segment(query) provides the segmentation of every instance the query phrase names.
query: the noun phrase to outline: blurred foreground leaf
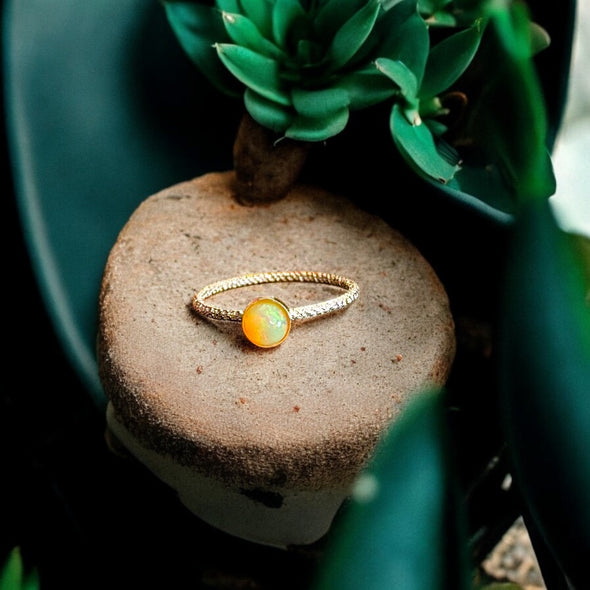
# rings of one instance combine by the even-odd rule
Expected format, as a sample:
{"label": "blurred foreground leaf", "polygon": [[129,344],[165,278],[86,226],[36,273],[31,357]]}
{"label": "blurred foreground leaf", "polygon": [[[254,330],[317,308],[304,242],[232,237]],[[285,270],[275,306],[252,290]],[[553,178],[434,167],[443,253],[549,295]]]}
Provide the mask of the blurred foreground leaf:
{"label": "blurred foreground leaf", "polygon": [[389,588],[408,590],[464,589],[468,588],[464,531],[459,514],[449,458],[444,405],[441,391],[419,394],[396,421],[377,449],[373,459],[357,481],[349,504],[336,525],[314,590],[373,590]]}
{"label": "blurred foreground leaf", "polygon": [[515,479],[535,525],[551,553],[574,588],[588,588],[587,562],[590,552],[590,291],[587,257],[578,247],[583,241],[573,240],[557,227],[548,201],[535,201],[524,204],[515,225],[511,254],[508,263],[502,321],[500,372],[507,441],[513,458]]}
{"label": "blurred foreground leaf", "polygon": [[14,547],[6,559],[0,570],[0,590],[38,590],[39,586],[39,578],[36,570],[26,571],[22,560],[21,552],[19,547]]}

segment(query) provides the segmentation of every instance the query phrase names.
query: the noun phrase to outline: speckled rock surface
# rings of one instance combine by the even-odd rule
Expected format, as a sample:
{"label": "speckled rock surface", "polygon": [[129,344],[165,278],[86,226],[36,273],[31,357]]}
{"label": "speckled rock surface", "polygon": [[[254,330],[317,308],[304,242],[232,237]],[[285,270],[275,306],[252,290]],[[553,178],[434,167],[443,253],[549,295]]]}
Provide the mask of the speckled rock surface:
{"label": "speckled rock surface", "polygon": [[[243,490],[287,489],[305,491],[348,487],[369,456],[379,437],[409,399],[427,385],[445,383],[455,354],[454,325],[445,291],[426,259],[402,236],[384,222],[342,198],[311,187],[297,187],[284,199],[269,205],[249,207],[239,205],[232,196],[232,172],[212,173],[168,188],[146,199],[135,211],[115,242],[106,265],[99,301],[100,316],[98,354],[100,376],[116,421],[146,449],[223,484]],[[206,284],[245,273],[280,270],[314,270],[341,274],[359,282],[360,298],[346,310],[293,327],[288,339],[278,348],[259,350],[245,340],[236,322],[211,322],[196,315],[190,306],[194,293]],[[272,295],[293,306],[324,300],[342,292],[326,285],[274,284],[233,290],[218,296],[216,302],[240,308],[257,295]]]}

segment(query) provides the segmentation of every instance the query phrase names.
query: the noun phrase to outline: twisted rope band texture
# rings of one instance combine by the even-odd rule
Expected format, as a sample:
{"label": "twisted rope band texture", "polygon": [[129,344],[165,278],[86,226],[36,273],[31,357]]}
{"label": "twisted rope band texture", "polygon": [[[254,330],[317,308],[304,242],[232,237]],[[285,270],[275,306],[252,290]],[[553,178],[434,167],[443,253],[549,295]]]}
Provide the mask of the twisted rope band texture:
{"label": "twisted rope band texture", "polygon": [[243,310],[229,309],[207,304],[205,300],[217,294],[234,289],[261,284],[291,282],[314,283],[325,284],[345,289],[345,293],[334,298],[321,302],[288,309],[289,316],[292,321],[300,321],[314,318],[332,313],[347,307],[359,297],[359,286],[355,281],[335,274],[311,271],[284,271],[282,272],[272,272],[254,273],[230,278],[207,285],[194,295],[192,304],[195,311],[205,317],[216,320],[241,321],[243,316]]}

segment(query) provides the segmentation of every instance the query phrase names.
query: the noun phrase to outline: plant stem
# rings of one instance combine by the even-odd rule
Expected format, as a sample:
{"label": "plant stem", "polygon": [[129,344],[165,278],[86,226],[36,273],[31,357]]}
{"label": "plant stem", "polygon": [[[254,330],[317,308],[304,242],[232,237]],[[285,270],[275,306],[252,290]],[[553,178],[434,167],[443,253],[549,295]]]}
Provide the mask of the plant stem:
{"label": "plant stem", "polygon": [[311,144],[280,137],[254,120],[247,112],[241,120],[233,147],[233,159],[236,178],[235,189],[235,197],[238,202],[245,205],[273,202],[284,198],[296,181],[306,160]]}

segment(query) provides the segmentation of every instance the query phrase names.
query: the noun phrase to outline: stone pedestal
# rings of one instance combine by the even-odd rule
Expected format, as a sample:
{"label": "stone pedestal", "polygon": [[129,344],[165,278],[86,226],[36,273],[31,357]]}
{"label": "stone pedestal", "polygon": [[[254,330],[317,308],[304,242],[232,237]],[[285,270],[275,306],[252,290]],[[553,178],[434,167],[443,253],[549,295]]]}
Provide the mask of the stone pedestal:
{"label": "stone pedestal", "polygon": [[[312,543],[324,535],[379,438],[409,400],[429,386],[445,384],[454,358],[455,334],[447,294],[433,270],[413,245],[389,225],[343,198],[312,187],[298,186],[279,202],[249,207],[238,204],[232,193],[233,172],[212,173],[172,186],[146,199],[131,216],[110,252],[101,285],[98,351],[100,378],[109,400],[107,419],[110,430],[129,452],[178,492],[181,501],[201,519],[231,534],[256,542],[281,547]],[[345,310],[294,326],[287,340],[275,349],[259,349],[245,340],[238,323],[210,321],[195,314],[191,306],[194,293],[209,283],[249,272],[309,270],[340,274],[358,282],[360,298]],[[329,299],[342,291],[328,285],[281,283],[232,290],[217,296],[221,305],[242,308],[256,295],[272,295],[292,307]]]}

